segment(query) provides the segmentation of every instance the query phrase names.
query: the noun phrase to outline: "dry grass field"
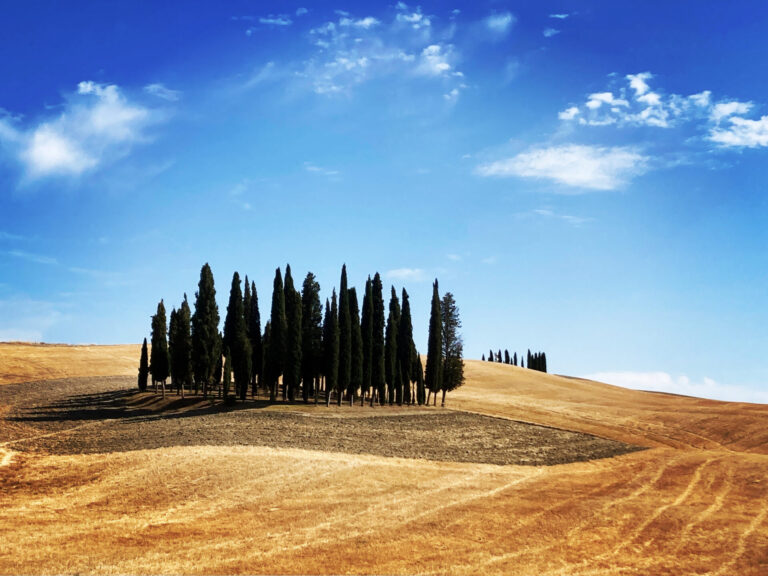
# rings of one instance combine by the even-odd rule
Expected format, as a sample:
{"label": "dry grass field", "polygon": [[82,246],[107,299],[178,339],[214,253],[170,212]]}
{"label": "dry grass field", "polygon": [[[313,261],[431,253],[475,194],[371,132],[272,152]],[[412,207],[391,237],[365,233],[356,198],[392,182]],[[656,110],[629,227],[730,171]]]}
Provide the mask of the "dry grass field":
{"label": "dry grass field", "polygon": [[[449,408],[363,409],[258,405],[227,411],[172,396],[163,401],[125,391],[134,381],[139,347],[47,347],[0,345],[0,372],[14,372],[2,382],[38,382],[0,388],[0,573],[317,573],[595,575],[711,574],[723,576],[768,575],[768,406],[734,404],[629,390],[490,363],[467,361],[467,385],[449,396]],[[582,453],[565,464],[488,464],[495,457],[511,463],[538,456],[534,442]],[[590,451],[609,447],[599,438],[650,448],[589,461]],[[428,451],[412,447],[425,438],[425,425],[454,432],[463,442],[436,439]],[[372,437],[391,451],[371,454]],[[527,452],[505,437],[527,437]],[[269,417],[280,423],[270,439]],[[359,443],[341,442],[357,431]],[[525,427],[510,420],[555,428]],[[247,428],[261,421],[263,431]],[[599,436],[568,435],[564,430]]]}

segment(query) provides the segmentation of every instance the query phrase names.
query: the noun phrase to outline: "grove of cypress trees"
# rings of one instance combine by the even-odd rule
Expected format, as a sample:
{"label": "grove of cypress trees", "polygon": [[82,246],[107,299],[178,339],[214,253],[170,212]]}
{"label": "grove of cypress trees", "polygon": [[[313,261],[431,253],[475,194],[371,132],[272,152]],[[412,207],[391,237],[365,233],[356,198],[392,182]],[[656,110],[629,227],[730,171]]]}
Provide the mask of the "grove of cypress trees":
{"label": "grove of cypress trees", "polygon": [[401,398],[396,398],[398,385],[400,381],[398,361],[398,351],[397,340],[399,323],[401,314],[399,301],[394,287],[392,287],[389,305],[389,313],[386,326],[385,339],[385,375],[389,404],[392,405],[397,400],[401,402]]}
{"label": "grove of cypress trees", "polygon": [[141,392],[146,391],[148,382],[149,368],[148,350],[146,337],[144,338],[141,350],[138,379],[138,387]]}
{"label": "grove of cypress trees", "polygon": [[301,381],[302,367],[302,309],[301,296],[295,289],[290,267],[286,265],[284,293],[287,327],[285,340],[286,344],[286,351],[283,375],[283,397],[293,402],[296,397],[296,392]]}
{"label": "grove of cypress trees", "polygon": [[354,401],[354,396],[358,388],[362,389],[363,369],[363,346],[361,326],[357,294],[355,288],[349,288],[349,304],[351,328],[351,363],[350,380],[348,390],[349,401],[351,406]]}
{"label": "grove of cypress trees", "polygon": [[302,390],[304,403],[308,402],[310,393],[314,394],[316,399],[316,393],[319,382],[319,376],[322,370],[322,361],[323,357],[322,342],[323,331],[322,324],[322,307],[319,296],[320,286],[312,273],[308,272],[303,283],[301,299],[302,309]]}
{"label": "grove of cypress trees", "polygon": [[250,312],[248,315],[248,335],[251,347],[252,357],[251,383],[252,387],[252,395],[256,397],[257,385],[263,384],[263,345],[262,340],[260,316],[257,291],[254,282],[251,282],[250,299]]}
{"label": "grove of cypress trees", "polygon": [[330,404],[331,393],[335,390],[340,394],[338,389],[339,355],[339,335],[337,294],[334,288],[332,295],[330,310],[326,301],[326,319],[325,323],[326,331],[324,342],[325,352],[325,373],[326,405]]}
{"label": "grove of cypress trees", "polygon": [[239,396],[241,400],[245,400],[249,384],[252,358],[250,344],[248,340],[245,320],[243,298],[240,286],[240,278],[238,272],[234,272],[232,282],[224,327],[224,346],[231,356],[230,366],[234,375],[236,396]]}
{"label": "grove of cypress trees", "polygon": [[379,403],[383,405],[385,394],[385,349],[384,330],[385,326],[384,313],[383,287],[378,271],[374,277],[372,285],[372,298],[373,310],[372,333],[372,363],[371,376],[373,391],[371,397],[371,406],[373,406],[375,396],[378,395]]}
{"label": "grove of cypress trees", "polygon": [[350,385],[351,369],[351,325],[349,305],[349,299],[347,279],[346,265],[343,265],[341,273],[340,285],[338,302],[339,346],[339,364],[337,388],[338,392],[337,399],[338,404],[341,405],[343,393],[348,390]]}
{"label": "grove of cypress trees", "polygon": [[195,310],[192,320],[192,331],[193,365],[196,394],[200,385],[202,385],[204,396],[207,396],[207,388],[217,361],[217,356],[221,355],[218,327],[220,319],[215,297],[214,281],[210,266],[206,263],[202,266],[195,303]]}
{"label": "grove of cypress trees", "polygon": [[[425,379],[425,384],[430,394],[435,394],[434,404],[436,404],[436,397],[437,393],[442,387],[442,378],[443,360],[441,304],[438,289],[438,281],[434,280],[428,336],[428,348]],[[429,400],[428,395],[427,404]]]}
{"label": "grove of cypress trees", "polygon": [[165,382],[169,375],[170,369],[170,363],[167,339],[167,330],[166,314],[163,300],[161,300],[158,305],[156,314],[152,318],[151,352],[150,367],[153,382],[157,390],[157,382],[162,383],[162,390],[163,398],[165,395]]}
{"label": "grove of cypress trees", "polygon": [[269,352],[266,358],[265,369],[265,375],[270,391],[270,401],[273,402],[277,399],[278,381],[283,372],[285,359],[287,325],[283,284],[280,268],[277,267],[274,280],[270,321],[271,326]]}
{"label": "grove of cypress trees", "polygon": [[398,403],[410,404],[412,400],[411,388],[412,370],[414,362],[415,348],[413,340],[413,331],[408,292],[403,287],[402,292],[402,306],[399,323],[397,343],[397,353],[400,372],[400,380],[399,385],[400,397]]}
{"label": "grove of cypress trees", "polygon": [[361,321],[362,353],[362,372],[361,395],[361,405],[364,405],[366,395],[371,388],[372,372],[373,320],[373,306],[372,283],[370,275],[366,281]]}
{"label": "grove of cypress trees", "polygon": [[[443,367],[442,396],[442,406],[445,406],[445,400],[446,392],[451,391],[461,386],[464,381],[463,346],[463,340],[459,330],[461,323],[459,316],[459,311],[452,294],[448,291],[444,296],[441,304],[442,326]],[[499,361],[502,358],[499,353]]]}

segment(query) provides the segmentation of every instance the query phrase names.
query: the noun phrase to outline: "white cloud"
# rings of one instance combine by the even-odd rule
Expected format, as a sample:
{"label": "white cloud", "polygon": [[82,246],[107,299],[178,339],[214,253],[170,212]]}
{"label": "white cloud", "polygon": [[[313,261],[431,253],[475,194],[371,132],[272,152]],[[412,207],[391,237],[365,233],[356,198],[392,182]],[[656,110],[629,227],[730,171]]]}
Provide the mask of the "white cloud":
{"label": "white cloud", "polygon": [[385,274],[385,278],[407,281],[423,281],[425,278],[424,270],[419,268],[400,268],[387,271]]}
{"label": "white cloud", "polygon": [[768,146],[768,116],[763,116],[758,120],[752,120],[739,117],[731,117],[727,120],[731,123],[728,128],[715,128],[710,131],[710,140],[719,144],[724,147],[747,147],[751,148],[764,147]]}
{"label": "white cloud", "polygon": [[618,147],[603,147],[571,144],[562,146],[533,149],[510,158],[482,165],[477,168],[477,173],[482,176],[516,177],[552,180],[563,185],[584,189],[603,190],[612,190],[622,186],[633,177],[646,172],[649,158],[630,148]]}
{"label": "white cloud", "polygon": [[380,24],[380,21],[373,17],[369,16],[364,18],[356,20],[346,17],[342,17],[339,21],[339,25],[345,27],[353,27],[365,29],[369,29]]}
{"label": "white cloud", "polygon": [[457,254],[451,253],[452,254],[448,254],[447,257],[448,259],[455,262],[463,260],[461,256]]}
{"label": "white cloud", "polygon": [[504,13],[493,14],[487,17],[484,21],[487,28],[492,32],[499,34],[506,34],[516,22],[516,18],[511,12],[502,12]]}
{"label": "white cloud", "polygon": [[543,36],[549,38],[554,36],[560,33],[560,30],[559,30],[549,27],[550,28],[545,28],[542,32]]}
{"label": "white cloud", "polygon": [[304,162],[304,169],[308,172],[316,174],[320,174],[324,176],[337,176],[341,173],[337,170],[329,169],[324,167],[318,166],[310,162]]}
{"label": "white cloud", "polygon": [[454,103],[458,100],[459,96],[460,93],[458,88],[454,88],[449,92],[445,94],[444,95],[444,99],[450,103]]}
{"label": "white cloud", "polygon": [[153,83],[144,87],[144,91],[147,93],[168,101],[178,101],[181,96],[181,92],[177,90],[173,90],[168,88],[161,83]]}
{"label": "white cloud", "polygon": [[307,8],[303,7],[298,7],[295,13],[297,17],[299,17],[307,14],[309,11]]}
{"label": "white cloud", "polygon": [[648,72],[644,72],[642,73],[626,75],[626,79],[630,81],[630,86],[635,92],[636,96],[641,96],[649,90],[649,87],[646,81],[653,78],[652,74]]}
{"label": "white cloud", "polygon": [[603,372],[585,376],[585,378],[632,389],[671,393],[713,399],[748,402],[768,403],[768,392],[738,386],[721,384],[706,376],[699,381],[692,381],[687,375],[673,376],[665,372]]}
{"label": "white cloud", "polygon": [[55,258],[43,255],[35,254],[19,250],[12,250],[7,252],[10,256],[38,264],[47,265],[58,265],[58,262]]}
{"label": "white cloud", "polygon": [[568,18],[570,14],[564,13],[560,13],[556,14],[550,14],[549,17],[550,18],[563,20]]}
{"label": "white cloud", "polygon": [[712,108],[710,115],[713,122],[717,123],[726,118],[736,115],[741,116],[748,113],[752,109],[753,105],[751,102],[728,101],[715,104]]}
{"label": "white cloud", "polygon": [[270,15],[266,17],[259,17],[259,23],[271,26],[277,26],[282,27],[289,26],[293,23],[291,19],[286,15]]}
{"label": "white cloud", "polygon": [[424,75],[433,76],[438,76],[449,72],[452,68],[451,64],[448,61],[452,49],[451,45],[446,48],[440,45],[434,44],[426,47],[422,51],[417,72]]}
{"label": "white cloud", "polygon": [[21,152],[20,156],[33,178],[46,175],[63,174],[79,175],[85,171],[94,168],[98,163],[97,159],[88,155],[76,142],[60,133],[52,126],[43,124],[34,131],[26,146]]}
{"label": "white cloud", "polygon": [[406,4],[402,2],[398,2],[396,8],[398,12],[396,15],[396,22],[409,25],[415,30],[419,30],[425,28],[429,28],[432,22],[431,17],[423,14],[419,6],[416,7],[415,11],[411,12]]}
{"label": "white cloud", "polygon": [[594,93],[589,95],[589,98],[586,104],[587,108],[594,110],[598,109],[604,104],[615,107],[628,107],[630,103],[626,100],[621,98],[615,98],[612,92],[604,92],[600,93]]}
{"label": "white cloud", "polygon": [[549,208],[542,208],[540,209],[535,209],[531,212],[537,216],[547,219],[559,220],[577,227],[591,221],[592,218],[581,217],[568,214],[559,213]]}
{"label": "white cloud", "polygon": [[575,118],[580,112],[578,107],[573,106],[565,110],[558,113],[558,118],[562,120],[571,120]]}

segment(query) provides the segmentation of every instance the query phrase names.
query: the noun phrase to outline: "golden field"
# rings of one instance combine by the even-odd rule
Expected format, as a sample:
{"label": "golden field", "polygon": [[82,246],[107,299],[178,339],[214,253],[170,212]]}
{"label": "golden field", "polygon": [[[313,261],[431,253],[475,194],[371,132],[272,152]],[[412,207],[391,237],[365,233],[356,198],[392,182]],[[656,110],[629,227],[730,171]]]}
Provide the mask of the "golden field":
{"label": "golden field", "polygon": [[[448,408],[541,424],[649,447],[645,450],[606,459],[549,466],[491,465],[252,445],[227,446],[189,445],[129,451],[63,455],[38,450],[22,451],[18,439],[69,434],[66,430],[43,429],[35,422],[0,421],[14,439],[0,444],[0,573],[323,573],[589,575],[659,574],[766,575],[768,564],[768,406],[719,402],[628,390],[598,383],[543,374],[505,365],[467,361],[465,387],[449,395]],[[71,347],[0,344],[0,365],[5,383],[85,376],[136,375],[139,346]],[[97,436],[111,421],[85,419],[76,426]],[[0,419],[9,414],[10,406],[0,406]]]}

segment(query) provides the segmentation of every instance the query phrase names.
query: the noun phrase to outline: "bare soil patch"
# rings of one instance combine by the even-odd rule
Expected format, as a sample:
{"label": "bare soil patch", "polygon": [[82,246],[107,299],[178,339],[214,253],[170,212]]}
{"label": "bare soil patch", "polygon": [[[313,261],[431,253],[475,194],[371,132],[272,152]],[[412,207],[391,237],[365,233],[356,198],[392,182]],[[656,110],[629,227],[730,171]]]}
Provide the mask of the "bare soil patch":
{"label": "bare soil patch", "polygon": [[10,404],[11,408],[4,417],[13,425],[0,434],[0,441],[13,441],[12,449],[63,455],[119,452],[180,446],[260,446],[303,449],[444,461],[494,464],[551,465],[604,458],[635,451],[642,448],[586,434],[476,414],[421,407],[331,407],[297,404],[272,406],[258,399],[228,407],[218,400],[204,400],[198,396],[182,398],[170,394],[164,401],[157,394],[134,391],[132,377],[66,379],[6,386],[0,389],[0,404]]}

